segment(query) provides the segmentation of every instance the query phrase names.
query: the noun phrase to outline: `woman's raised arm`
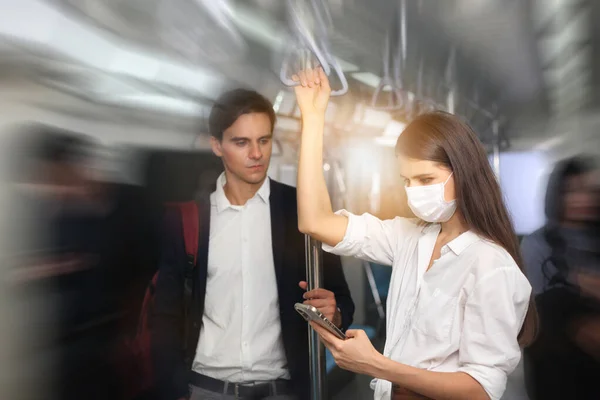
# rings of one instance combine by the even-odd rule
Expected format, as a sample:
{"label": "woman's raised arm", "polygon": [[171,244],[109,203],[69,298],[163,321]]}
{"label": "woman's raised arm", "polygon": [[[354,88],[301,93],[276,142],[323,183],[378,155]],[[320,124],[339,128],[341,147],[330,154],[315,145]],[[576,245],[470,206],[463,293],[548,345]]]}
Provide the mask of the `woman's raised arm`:
{"label": "woman's raised arm", "polygon": [[328,245],[334,246],[343,240],[348,224],[348,217],[334,214],[332,207],[323,172],[323,139],[325,119],[325,112],[331,91],[327,76],[320,67],[315,70],[302,71],[293,78],[300,83],[295,89],[297,101],[302,114],[302,130],[297,185],[298,217],[299,230]]}

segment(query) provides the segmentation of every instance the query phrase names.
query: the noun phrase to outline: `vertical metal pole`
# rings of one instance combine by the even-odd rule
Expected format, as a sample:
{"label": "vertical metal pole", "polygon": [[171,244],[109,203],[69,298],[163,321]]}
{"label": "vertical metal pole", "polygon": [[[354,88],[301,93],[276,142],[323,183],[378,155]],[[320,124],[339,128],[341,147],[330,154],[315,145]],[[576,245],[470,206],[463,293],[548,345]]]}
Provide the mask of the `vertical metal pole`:
{"label": "vertical metal pole", "polygon": [[455,94],[456,90],[455,67],[456,49],[454,45],[451,48],[450,53],[445,72],[445,80],[449,89],[446,100],[446,107],[448,112],[452,114],[456,114],[456,98]]}
{"label": "vertical metal pole", "polygon": [[446,107],[448,112],[455,115],[456,111],[455,96],[455,91],[454,86],[451,86],[451,87],[448,93],[446,101]]}
{"label": "vertical metal pole", "polygon": [[[311,381],[310,400],[323,400],[326,398],[325,375],[326,371],[325,366],[325,347],[320,341],[317,333],[309,326],[309,368]],[[308,290],[313,290],[322,286],[323,276],[321,265],[322,265],[322,256],[321,243],[306,234],[305,239],[306,265],[306,273],[308,286]]]}
{"label": "vertical metal pole", "polygon": [[500,149],[499,126],[499,120],[495,118],[492,122],[493,142],[493,166],[498,182],[500,182]]}

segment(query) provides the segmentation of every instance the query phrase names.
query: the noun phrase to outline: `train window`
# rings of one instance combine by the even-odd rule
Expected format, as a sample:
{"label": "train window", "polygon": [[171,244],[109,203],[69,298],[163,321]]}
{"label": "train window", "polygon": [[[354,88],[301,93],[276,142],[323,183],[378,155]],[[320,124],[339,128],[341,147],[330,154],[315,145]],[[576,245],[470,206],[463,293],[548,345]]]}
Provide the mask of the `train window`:
{"label": "train window", "polygon": [[500,154],[500,183],[506,204],[512,217],[517,235],[529,234],[545,224],[544,202],[547,174],[550,163],[545,154],[541,152],[534,151],[532,152],[506,152]]}

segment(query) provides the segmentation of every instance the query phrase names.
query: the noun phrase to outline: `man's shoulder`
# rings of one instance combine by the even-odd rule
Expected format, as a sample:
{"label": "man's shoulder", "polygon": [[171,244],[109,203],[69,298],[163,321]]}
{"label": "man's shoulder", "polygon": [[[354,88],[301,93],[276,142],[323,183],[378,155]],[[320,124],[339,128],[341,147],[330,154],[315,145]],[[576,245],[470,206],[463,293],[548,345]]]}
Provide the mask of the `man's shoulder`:
{"label": "man's shoulder", "polygon": [[279,182],[273,179],[270,179],[271,187],[271,193],[277,195],[279,195],[285,197],[292,197],[296,200],[296,188],[292,186]]}

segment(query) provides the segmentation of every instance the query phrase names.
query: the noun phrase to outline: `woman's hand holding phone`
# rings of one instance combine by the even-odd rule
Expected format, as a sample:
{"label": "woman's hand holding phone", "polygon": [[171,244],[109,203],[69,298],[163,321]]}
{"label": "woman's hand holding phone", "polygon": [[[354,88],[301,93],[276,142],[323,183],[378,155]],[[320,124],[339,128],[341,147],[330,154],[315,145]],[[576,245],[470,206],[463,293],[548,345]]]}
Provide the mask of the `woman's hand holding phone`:
{"label": "woman's hand holding phone", "polygon": [[362,330],[348,330],[346,333],[347,340],[340,339],[323,327],[314,322],[310,322],[311,326],[319,335],[323,343],[331,352],[338,366],[346,370],[361,374],[375,376],[376,367],[380,364],[383,357],[373,346],[366,333]]}

